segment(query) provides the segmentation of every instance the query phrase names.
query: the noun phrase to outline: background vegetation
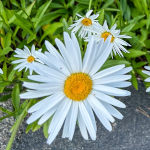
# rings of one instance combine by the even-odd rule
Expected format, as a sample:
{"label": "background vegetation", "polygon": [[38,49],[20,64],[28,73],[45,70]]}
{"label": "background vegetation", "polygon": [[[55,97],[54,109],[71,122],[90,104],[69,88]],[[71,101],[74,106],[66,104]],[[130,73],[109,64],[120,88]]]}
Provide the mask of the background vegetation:
{"label": "background vegetation", "polygon": [[[52,0],[54,1],[46,0],[39,0],[35,1],[31,0],[4,0],[0,2],[0,66],[3,70],[4,74],[0,76],[0,93],[4,93],[4,95],[0,97],[0,103],[8,100],[12,101],[13,108],[12,112],[9,111],[3,108],[0,109],[8,115],[0,118],[0,122],[7,117],[15,116],[16,122],[11,130],[12,134],[10,141],[6,150],[10,149],[12,143],[18,128],[20,124],[23,120],[27,114],[27,109],[32,105],[38,101],[36,100],[27,100],[22,103],[20,101],[19,94],[24,90],[22,86],[22,81],[28,81],[27,77],[29,74],[28,70],[27,72],[14,70],[15,65],[12,65],[11,62],[16,59],[13,55],[14,55],[14,50],[17,48],[23,49],[23,46],[26,45],[31,49],[32,44],[35,44],[37,49],[42,47],[42,52],[46,50],[44,43],[45,39],[49,41],[55,46],[54,40],[56,37],[63,41],[63,31],[71,32],[68,29],[69,25],[73,24],[73,20],[77,20],[76,13],[78,13],[84,16],[88,9],[93,9],[94,13],[99,13],[98,20],[101,25],[105,19],[111,28],[116,22],[118,29],[121,29],[121,34],[131,35],[132,39],[128,39],[128,42],[133,46],[126,49],[130,51],[130,54],[124,54],[125,58],[120,58],[117,54],[112,61],[111,57],[107,60],[102,69],[112,66],[120,64],[124,64],[127,66],[132,66],[133,68],[131,73],[132,77],[132,83],[134,87],[138,90],[138,86],[137,77],[143,79],[147,78],[147,75],[143,74],[142,71],[144,65],[150,65],[150,51],[149,53],[150,45],[150,0],[78,0]],[[37,125],[37,121],[27,126],[26,134],[31,128],[33,132],[40,128],[42,126]],[[78,37],[79,42],[81,50],[83,55],[86,48],[86,44],[82,39]],[[49,119],[43,126],[43,131],[46,138],[48,136],[47,131],[49,123],[51,119]],[[146,87],[150,86],[149,82],[144,84]],[[8,88],[11,84],[15,88]],[[10,94],[6,94],[9,92]]]}

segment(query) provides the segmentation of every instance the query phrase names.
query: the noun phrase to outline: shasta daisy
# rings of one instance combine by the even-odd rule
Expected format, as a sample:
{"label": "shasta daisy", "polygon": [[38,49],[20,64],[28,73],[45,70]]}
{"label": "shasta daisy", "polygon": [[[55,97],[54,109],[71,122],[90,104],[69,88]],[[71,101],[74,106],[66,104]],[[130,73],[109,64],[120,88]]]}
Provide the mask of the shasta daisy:
{"label": "shasta daisy", "polygon": [[[26,68],[27,71],[28,67],[30,71],[30,75],[31,75],[33,71],[34,70],[30,68],[30,64],[31,66],[34,61],[38,61],[38,62],[42,63],[36,56],[35,51],[36,53],[35,48],[35,47],[36,46],[32,45],[31,49],[31,53],[30,50],[29,51],[28,47],[24,46],[24,50],[22,50],[18,48],[15,50],[15,51],[17,55],[14,55],[14,57],[22,58],[17,60],[16,60],[11,63],[16,64],[21,63],[14,68],[15,70],[18,69],[20,69],[17,71],[20,71],[25,68]],[[37,50],[40,52],[41,52],[41,49]]]}
{"label": "shasta daisy", "polygon": [[29,109],[28,112],[33,114],[28,118],[27,123],[30,124],[39,119],[37,124],[42,125],[46,121],[53,115],[48,131],[49,136],[47,142],[49,144],[51,144],[55,138],[63,125],[63,130],[62,137],[72,140],[75,130],[76,123],[78,122],[81,133],[84,139],[88,140],[88,132],[92,140],[96,140],[96,134],[97,130],[94,112],[98,118],[107,130],[111,131],[112,129],[111,123],[115,121],[114,117],[121,119],[124,117],[122,115],[115,107],[125,108],[125,104],[111,96],[130,96],[130,91],[120,89],[120,88],[130,86],[131,82],[125,81],[131,78],[131,75],[124,75],[133,69],[131,67],[125,68],[125,65],[118,65],[98,72],[108,57],[113,45],[110,42],[111,36],[108,37],[105,42],[102,38],[97,45],[92,35],[87,46],[87,48],[82,62],[81,54],[78,42],[73,32],[71,35],[71,39],[68,33],[64,33],[64,38],[65,46],[59,39],[55,39],[56,44],[59,50],[59,52],[47,41],[44,42],[49,52],[45,52],[45,54],[43,54],[36,52],[37,57],[45,64],[35,63],[35,71],[39,75],[32,75],[27,77],[31,80],[36,81],[39,83],[25,82],[23,84],[25,87],[31,89],[20,95],[20,98],[27,99],[45,97],[44,99],[38,102]]}
{"label": "shasta daisy", "polygon": [[84,17],[78,14],[76,14],[79,18],[80,16],[80,19],[76,21],[75,22],[74,24],[70,25],[69,29],[72,29],[72,32],[76,33],[77,32],[80,30],[79,34],[78,35],[82,37],[80,38],[84,38],[88,33],[88,36],[92,34],[91,33],[90,31],[86,31],[85,29],[92,29],[94,24],[98,21],[94,19],[96,19],[99,15],[99,14],[94,15],[96,14],[91,15],[91,14],[93,10],[89,10],[86,14],[86,16]]}

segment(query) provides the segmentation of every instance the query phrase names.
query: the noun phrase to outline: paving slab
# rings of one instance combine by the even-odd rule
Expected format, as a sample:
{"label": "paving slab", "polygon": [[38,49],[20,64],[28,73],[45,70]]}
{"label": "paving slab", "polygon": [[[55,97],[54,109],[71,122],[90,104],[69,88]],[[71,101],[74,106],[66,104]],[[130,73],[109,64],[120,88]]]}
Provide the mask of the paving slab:
{"label": "paving slab", "polygon": [[[150,118],[142,114],[142,113],[136,110],[139,109],[139,106],[144,110],[150,115],[150,110],[147,108],[150,108],[150,93],[145,93],[145,88],[143,82],[139,82],[139,89],[137,92],[132,85],[126,89],[132,92],[132,96],[128,97],[119,97],[119,101],[120,100],[128,106],[124,109],[118,109],[124,116],[123,120],[116,119],[114,126],[114,131],[110,132],[105,129],[99,121],[100,120],[96,119],[97,123],[97,138],[95,141],[89,140],[87,141],[83,139],[77,125],[74,136],[72,142],[67,139],[61,139],[62,129],[59,134],[51,145],[46,145],[46,140],[41,129],[33,133],[30,131],[27,135],[25,132],[27,126],[25,120],[22,124],[15,140],[12,147],[12,150],[150,150]],[[12,118],[9,119],[0,123],[0,143],[1,148],[0,150],[4,150],[10,136],[9,130],[12,123]]]}

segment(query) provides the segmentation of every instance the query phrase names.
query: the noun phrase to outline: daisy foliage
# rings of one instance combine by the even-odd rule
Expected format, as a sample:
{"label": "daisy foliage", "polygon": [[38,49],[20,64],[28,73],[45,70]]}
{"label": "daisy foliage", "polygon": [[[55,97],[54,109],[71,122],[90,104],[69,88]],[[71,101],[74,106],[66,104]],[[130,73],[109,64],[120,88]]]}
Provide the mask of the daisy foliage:
{"label": "daisy foliage", "polygon": [[[150,76],[150,66],[144,66],[144,67],[146,70],[142,70],[143,73],[148,75],[148,76]],[[150,77],[147,78],[144,80],[145,82],[150,82]],[[146,92],[150,92],[150,87],[149,87],[146,89]],[[147,71],[148,70],[148,71]]]}
{"label": "daisy foliage", "polygon": [[[72,140],[75,131],[75,127],[78,121],[79,128],[84,139],[88,140],[88,133],[92,140],[96,140],[96,136],[97,128],[94,113],[107,130],[111,131],[112,129],[111,123],[115,122],[115,118],[120,119],[124,116],[114,107],[124,108],[127,106],[112,96],[130,96],[130,92],[126,90],[120,89],[131,85],[131,83],[125,80],[131,79],[131,75],[126,74],[131,71],[132,68],[130,67],[125,68],[125,65],[119,65],[108,68],[104,70],[99,71],[108,57],[112,49],[113,44],[110,42],[112,37],[110,35],[105,41],[101,39],[98,44],[94,41],[94,37],[92,35],[89,41],[83,60],[82,61],[81,54],[79,44],[74,33],[71,33],[71,38],[68,33],[64,32],[64,39],[65,45],[59,39],[55,39],[56,44],[59,50],[59,53],[48,41],[44,42],[49,52],[41,53],[37,51],[36,55],[44,64],[34,62],[34,69],[37,75],[31,75],[27,77],[35,82],[24,82],[23,85],[24,87],[28,88],[27,92],[20,94],[20,98],[25,99],[39,98],[44,97],[44,99],[38,102],[29,109],[27,112],[33,114],[28,118],[27,123],[30,124],[37,120],[39,125],[41,125],[45,122],[51,117],[52,117],[51,123],[49,125],[48,132],[49,136],[47,142],[49,144],[51,144],[63,126],[62,138],[69,138],[69,140]],[[35,83],[36,80],[39,83]]]}
{"label": "daisy foliage", "polygon": [[91,31],[84,30],[87,29],[93,29],[93,25],[98,22],[96,21],[98,20],[94,20],[100,15],[98,14],[94,15],[96,14],[91,15],[91,14],[93,10],[89,10],[86,14],[85,17],[82,16],[76,13],[77,16],[81,18],[80,19],[73,22],[75,22],[75,23],[71,25],[70,25],[69,29],[71,30],[72,28],[72,32],[76,33],[77,32],[79,31],[78,36],[82,36],[80,37],[83,38],[87,35],[89,36],[91,35]]}
{"label": "daisy foliage", "polygon": [[[34,61],[38,61],[38,62],[42,63],[36,56],[35,52],[36,52],[34,44],[33,44],[31,48],[31,52],[27,46],[24,46],[24,49],[22,50],[18,48],[15,50],[16,55],[13,56],[21,59],[19,59],[14,61],[13,60],[12,64],[17,64],[19,63],[19,65],[18,65],[13,69],[16,70],[20,71],[25,68],[26,68],[26,70],[29,68],[30,74],[31,75],[33,71],[30,67],[30,65],[32,65]],[[37,50],[40,52],[41,52],[42,49]]]}
{"label": "daisy foliage", "polygon": [[[98,43],[103,37],[104,41],[109,37],[107,36],[112,35],[111,41],[109,42],[113,43],[113,47],[111,52],[112,58],[113,56],[113,51],[115,55],[117,54],[121,57],[123,57],[123,55],[121,51],[126,52],[124,53],[129,53],[128,49],[127,51],[126,48],[123,46],[131,46],[130,44],[123,40],[121,39],[124,38],[131,38],[130,36],[124,35],[120,35],[120,29],[118,30],[116,30],[117,25],[115,23],[110,30],[108,27],[107,22],[105,19],[103,26],[98,23],[94,24],[93,23],[93,28],[95,29],[90,30],[86,30],[93,33],[94,33],[94,38]],[[85,41],[89,41],[87,37]]]}

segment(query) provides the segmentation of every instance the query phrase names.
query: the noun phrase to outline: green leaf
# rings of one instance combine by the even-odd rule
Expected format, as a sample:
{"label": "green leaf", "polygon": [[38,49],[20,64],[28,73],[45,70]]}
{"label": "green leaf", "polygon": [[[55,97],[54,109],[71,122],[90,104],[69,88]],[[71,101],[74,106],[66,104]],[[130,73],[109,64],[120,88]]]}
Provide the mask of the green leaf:
{"label": "green leaf", "polygon": [[35,122],[34,122],[30,124],[29,124],[26,129],[26,134],[32,129],[35,124]]}
{"label": "green leaf", "polygon": [[123,55],[128,58],[135,58],[143,55],[147,55],[145,54],[147,53],[139,50],[133,49],[129,49],[131,50],[127,50],[131,53],[124,53]]}
{"label": "green leaf", "polygon": [[34,132],[38,130],[42,125],[38,125],[37,123],[33,126],[32,131],[33,132]]}
{"label": "green leaf", "polygon": [[7,80],[7,65],[6,61],[4,61],[2,71],[3,69],[3,73],[2,76],[5,81]]}
{"label": "green leaf", "polygon": [[99,14],[99,15],[98,19],[100,24],[102,25],[104,21],[104,9],[102,9]]}
{"label": "green leaf", "polygon": [[83,10],[87,9],[87,6],[85,5],[77,4],[73,11],[73,18],[75,18],[76,14],[77,13],[81,12]]}
{"label": "green leaf", "polygon": [[0,13],[4,20],[7,25],[8,23],[7,16],[5,11],[4,8],[2,1],[0,1]]}
{"label": "green leaf", "polygon": [[146,65],[148,62],[139,62],[133,65],[135,66],[132,67],[136,68],[136,69]]}
{"label": "green leaf", "polygon": [[45,36],[49,35],[53,35],[53,34],[56,30],[57,29],[63,26],[63,23],[59,22],[55,22],[57,23],[50,24],[50,25],[44,32],[44,33],[41,38],[40,42],[41,44],[41,42],[45,37]]}
{"label": "green leaf", "polygon": [[0,88],[7,86],[11,84],[12,84],[12,83],[4,81],[2,83],[0,80]]}
{"label": "green leaf", "polygon": [[6,55],[7,54],[11,51],[12,51],[14,50],[10,47],[7,47],[3,49],[1,53],[0,51],[0,56]]}
{"label": "green leaf", "polygon": [[115,0],[107,0],[106,2],[105,0],[104,6],[103,4],[102,9],[106,8],[112,4],[112,2],[113,4]]}
{"label": "green leaf", "polygon": [[50,1],[42,5],[37,12],[36,17],[35,18],[39,19],[35,22],[34,27],[35,29],[37,27],[43,16],[49,6],[51,2],[51,0]]}
{"label": "green leaf", "polygon": [[19,7],[20,7],[19,3],[15,0],[11,0],[11,3],[16,6]]}
{"label": "green leaf", "polygon": [[48,138],[49,133],[48,135],[48,129],[50,125],[51,119],[52,121],[53,116],[51,116],[43,125],[43,131],[45,138]]}
{"label": "green leaf", "polygon": [[1,107],[0,106],[0,110],[5,113],[10,115],[12,112],[8,110]]}
{"label": "green leaf", "polygon": [[16,110],[19,109],[20,103],[20,96],[19,98],[20,90],[18,82],[14,87],[12,94],[12,103]]}
{"label": "green leaf", "polygon": [[64,17],[62,23],[63,21],[63,30],[64,32],[68,32],[70,35],[71,32],[68,28],[69,26],[65,19]]}
{"label": "green leaf", "polygon": [[129,65],[130,65],[130,62],[125,60],[107,60],[104,64],[100,70],[102,70],[113,66],[122,64]]}
{"label": "green leaf", "polygon": [[150,14],[148,14],[147,19],[147,30],[149,28],[150,24]]}
{"label": "green leaf", "polygon": [[135,23],[131,24],[125,27],[122,31],[123,32],[128,32],[132,30],[132,29],[135,25]]}
{"label": "green leaf", "polygon": [[36,37],[36,34],[31,35],[28,39],[27,42],[27,44],[28,44],[33,41]]}
{"label": "green leaf", "polygon": [[8,77],[8,81],[13,81],[14,77],[15,79],[15,74],[17,70],[16,69],[15,71],[13,67],[12,69],[9,73]]}
{"label": "green leaf", "polygon": [[[14,12],[15,15],[17,19],[18,20],[23,24],[24,24],[30,28],[31,26],[32,28],[32,23],[27,19],[26,19],[23,17]],[[14,23],[16,21],[15,19]]]}
{"label": "green leaf", "polygon": [[132,83],[136,90],[138,90],[138,84],[137,79],[135,75],[135,73],[132,69],[131,73],[132,77],[132,80],[131,78]]}
{"label": "green leaf", "polygon": [[3,47],[6,48],[6,47],[10,47],[11,43],[11,33],[7,33],[4,39],[4,43]]}
{"label": "green leaf", "polygon": [[8,95],[4,95],[0,97],[0,102],[2,102],[6,101],[11,98],[11,94],[6,94]]}
{"label": "green leaf", "polygon": [[[21,0],[21,5],[24,10],[25,8],[25,0]],[[34,3],[35,3],[35,2],[34,1]]]}

